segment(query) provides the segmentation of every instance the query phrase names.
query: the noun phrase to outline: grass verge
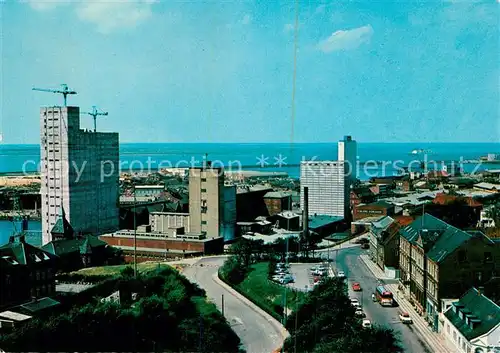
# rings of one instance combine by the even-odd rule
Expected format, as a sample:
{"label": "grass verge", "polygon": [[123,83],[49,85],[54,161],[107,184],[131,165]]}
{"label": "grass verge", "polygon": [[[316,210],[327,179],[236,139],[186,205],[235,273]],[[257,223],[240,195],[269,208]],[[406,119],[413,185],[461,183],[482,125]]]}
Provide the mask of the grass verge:
{"label": "grass verge", "polygon": [[[283,317],[283,312],[285,293],[286,289],[286,299],[287,313],[290,314],[304,299],[307,294],[287,287],[282,286],[268,279],[269,267],[269,262],[263,262],[252,265],[250,270],[243,282],[237,285],[228,284],[244,296],[276,319],[281,322]],[[227,283],[222,276],[218,276],[223,280]]]}

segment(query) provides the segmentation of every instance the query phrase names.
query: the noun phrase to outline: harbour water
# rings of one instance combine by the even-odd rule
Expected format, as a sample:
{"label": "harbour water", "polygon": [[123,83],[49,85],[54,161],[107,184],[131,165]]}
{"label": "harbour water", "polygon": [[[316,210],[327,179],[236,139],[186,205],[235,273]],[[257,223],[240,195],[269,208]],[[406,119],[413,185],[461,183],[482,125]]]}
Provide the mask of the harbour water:
{"label": "harbour water", "polygon": [[[241,166],[245,169],[273,171],[285,171],[292,177],[299,177],[299,164],[301,160],[337,160],[337,143],[297,143],[292,145],[287,143],[165,143],[158,144],[142,143],[125,143],[120,145],[120,170],[125,171],[155,170],[159,167],[187,167],[193,164],[201,164],[205,154],[216,165],[224,165],[228,169],[236,170]],[[359,178],[365,180],[374,175],[392,175],[398,173],[398,167],[406,166],[413,161],[412,166],[419,165],[418,161],[465,161],[476,160],[489,153],[500,153],[500,143],[362,143],[358,144],[358,162],[373,161],[368,168],[365,164],[359,166]],[[39,145],[0,145],[0,173],[36,172],[39,166],[40,154]],[[476,168],[477,163],[464,163],[463,171],[470,172]],[[500,168],[499,164],[481,164],[478,170]],[[411,154],[415,149],[427,152],[420,154]],[[382,167],[382,162],[387,164]]]}
{"label": "harbour water", "polygon": [[[28,230],[29,228],[28,234],[26,238],[26,241],[31,244],[37,246],[41,245],[41,221],[28,221]],[[0,220],[0,246],[5,244],[9,241],[9,237],[16,233],[12,222],[7,220]],[[30,233],[31,230],[34,233]],[[20,229],[19,227],[16,229]]]}

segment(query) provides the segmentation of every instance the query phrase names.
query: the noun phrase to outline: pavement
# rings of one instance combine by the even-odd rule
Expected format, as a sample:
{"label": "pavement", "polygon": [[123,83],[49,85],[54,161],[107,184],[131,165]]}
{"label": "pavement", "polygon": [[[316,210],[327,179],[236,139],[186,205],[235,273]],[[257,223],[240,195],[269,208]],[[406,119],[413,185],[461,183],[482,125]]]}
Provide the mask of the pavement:
{"label": "pavement", "polygon": [[225,257],[221,256],[219,257],[210,257],[199,259],[195,262],[190,263],[184,268],[183,273],[189,280],[197,284],[206,291],[207,298],[217,306],[224,315],[231,327],[240,338],[245,350],[250,353],[271,353],[281,346],[288,333],[280,323],[233,289],[220,280],[217,275],[218,269],[223,264]]}
{"label": "pavement", "polygon": [[[435,332],[431,330],[428,324],[423,317],[418,314],[403,294],[403,293],[398,290],[398,284],[393,283],[384,285],[394,294],[397,301],[402,310],[409,313],[413,320],[413,326],[417,331],[420,336],[424,338],[427,343],[434,352],[445,353],[452,353],[454,352],[447,344],[441,334]],[[361,255],[360,259],[372,273],[376,278],[383,279],[385,275],[383,271],[370,259],[368,255]]]}
{"label": "pavement", "polygon": [[[400,322],[399,315],[401,308],[395,307],[383,307],[379,304],[371,300],[371,295],[379,283],[378,279],[372,274],[361,259],[359,255],[363,255],[367,252],[358,246],[343,249],[336,252],[330,252],[330,258],[333,260],[332,265],[336,271],[344,271],[349,289],[349,296],[353,298],[357,298],[367,318],[375,325],[379,325],[386,326],[393,329],[400,342],[400,343],[406,353],[417,353],[448,352],[433,349],[421,336],[414,325],[407,325]],[[357,292],[352,291],[352,282],[359,282],[363,291]],[[385,281],[386,284],[391,281]]]}

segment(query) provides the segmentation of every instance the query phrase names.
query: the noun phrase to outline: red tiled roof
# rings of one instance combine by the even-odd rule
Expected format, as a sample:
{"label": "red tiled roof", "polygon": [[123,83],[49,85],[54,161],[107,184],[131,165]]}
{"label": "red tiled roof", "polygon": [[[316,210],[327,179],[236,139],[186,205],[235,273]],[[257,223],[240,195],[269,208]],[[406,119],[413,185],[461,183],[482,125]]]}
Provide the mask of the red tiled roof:
{"label": "red tiled roof", "polygon": [[467,197],[467,198],[447,194],[443,193],[438,193],[435,197],[433,201],[434,204],[445,205],[453,201],[458,200],[464,200],[466,201],[468,206],[471,207],[478,207],[482,206],[482,204],[471,197]]}
{"label": "red tiled roof", "polygon": [[394,216],[395,221],[402,227],[403,227],[412,223],[414,219],[410,216]]}

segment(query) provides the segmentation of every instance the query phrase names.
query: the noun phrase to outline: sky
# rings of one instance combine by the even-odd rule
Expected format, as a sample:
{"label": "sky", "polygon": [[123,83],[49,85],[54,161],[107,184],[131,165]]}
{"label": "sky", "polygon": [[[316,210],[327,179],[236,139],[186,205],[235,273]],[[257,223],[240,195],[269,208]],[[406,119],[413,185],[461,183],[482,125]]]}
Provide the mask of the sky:
{"label": "sky", "polygon": [[[1,0],[1,47],[0,136],[5,144],[38,143],[40,138],[39,107],[63,104],[61,95],[32,91],[32,87],[55,88],[64,83],[79,94],[68,97],[68,105],[80,106],[83,113],[95,106],[110,114],[98,120],[98,130],[120,132],[120,142],[332,142],[350,133],[359,142],[500,142],[500,79],[499,3],[494,1],[477,2],[473,0],[377,1],[369,0],[299,1],[298,13],[294,125],[292,121],[294,58],[295,1],[291,0],[203,1],[148,0],[36,1]],[[81,128],[92,128],[92,117],[82,114]]]}

